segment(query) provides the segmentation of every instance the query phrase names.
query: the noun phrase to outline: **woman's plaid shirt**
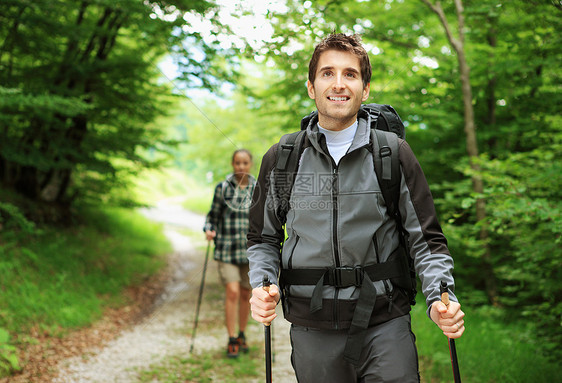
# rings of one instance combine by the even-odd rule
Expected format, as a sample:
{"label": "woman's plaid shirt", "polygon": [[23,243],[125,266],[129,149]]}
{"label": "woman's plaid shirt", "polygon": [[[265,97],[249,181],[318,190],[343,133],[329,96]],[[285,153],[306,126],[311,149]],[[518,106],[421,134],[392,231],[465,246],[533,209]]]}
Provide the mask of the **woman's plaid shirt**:
{"label": "woman's plaid shirt", "polygon": [[238,264],[248,264],[246,250],[246,237],[249,225],[249,211],[256,182],[255,178],[248,174],[249,185],[243,189],[239,187],[235,176],[231,174],[225,180],[216,186],[210,211],[207,215],[204,230],[215,230],[217,234],[215,238],[215,244],[214,259],[227,263]]}

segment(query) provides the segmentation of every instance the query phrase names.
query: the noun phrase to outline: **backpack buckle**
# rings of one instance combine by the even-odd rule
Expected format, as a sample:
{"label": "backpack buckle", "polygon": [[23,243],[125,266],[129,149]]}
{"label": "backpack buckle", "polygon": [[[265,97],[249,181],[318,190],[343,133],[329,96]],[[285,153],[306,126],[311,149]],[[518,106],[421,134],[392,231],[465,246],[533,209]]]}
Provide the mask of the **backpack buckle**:
{"label": "backpack buckle", "polygon": [[332,269],[330,277],[330,285],[337,287],[348,287],[352,286],[361,287],[363,281],[364,273],[364,269],[360,266],[356,266],[354,267],[341,267]]}
{"label": "backpack buckle", "polygon": [[384,146],[380,148],[379,153],[380,157],[382,158],[386,157],[391,156],[392,152],[391,148],[388,146]]}

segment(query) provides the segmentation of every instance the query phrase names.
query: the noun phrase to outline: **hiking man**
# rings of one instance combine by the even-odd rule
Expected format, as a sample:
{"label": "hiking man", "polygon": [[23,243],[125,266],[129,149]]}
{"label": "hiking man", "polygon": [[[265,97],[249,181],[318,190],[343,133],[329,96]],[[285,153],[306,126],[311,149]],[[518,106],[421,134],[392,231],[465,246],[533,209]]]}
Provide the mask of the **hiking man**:
{"label": "hiking man", "polygon": [[[292,364],[299,383],[394,382],[420,382],[415,339],[410,326],[410,297],[400,281],[411,278],[399,266],[401,242],[406,247],[421,280],[429,315],[448,338],[459,338],[464,332],[464,315],[453,293],[448,307],[439,301],[441,280],[454,287],[452,274],[453,262],[438,221],[430,191],[418,161],[405,141],[399,140],[400,177],[397,207],[405,235],[401,237],[397,221],[390,215],[374,167],[374,150],[370,129],[360,108],[369,95],[371,74],[369,58],[357,35],[331,34],[317,45],[310,61],[307,87],[309,96],[315,100],[318,116],[307,122],[305,139],[286,214],[280,214],[278,182],[272,181],[276,165],[284,146],[275,145],[264,155],[250,211],[250,227],[248,235],[248,254],[252,292],[251,305],[252,317],[259,322],[268,323],[275,319],[275,305],[282,299],[285,318],[291,322]],[[267,292],[260,286],[265,275],[273,283]]]}

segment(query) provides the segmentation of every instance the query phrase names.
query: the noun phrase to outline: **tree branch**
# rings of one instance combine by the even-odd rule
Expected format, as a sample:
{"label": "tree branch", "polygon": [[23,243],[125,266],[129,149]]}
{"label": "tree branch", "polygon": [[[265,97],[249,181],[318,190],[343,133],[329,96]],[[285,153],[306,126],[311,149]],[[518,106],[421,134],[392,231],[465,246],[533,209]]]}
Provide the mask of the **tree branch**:
{"label": "tree branch", "polygon": [[88,44],[81,57],[80,62],[85,62],[88,58],[94,49],[95,41],[99,38],[98,34],[98,30],[100,30],[112,13],[112,11],[108,6],[104,11],[103,15],[101,17],[98,21]]}
{"label": "tree branch", "polygon": [[419,48],[417,44],[411,43],[407,41],[400,41],[387,36],[382,34],[372,35],[374,39],[382,41],[389,42],[393,45],[403,47],[409,49],[415,49]]}
{"label": "tree branch", "polygon": [[98,49],[96,54],[96,58],[101,60],[105,60],[109,54],[114,43],[119,30],[124,22],[126,18],[126,16],[121,17],[123,13],[120,9],[114,12],[114,17],[109,21],[106,33],[101,36]]}
{"label": "tree branch", "polygon": [[456,8],[457,14],[458,26],[460,45],[461,43],[464,47],[464,25],[465,27],[464,10],[462,0],[454,0]]}
{"label": "tree branch", "polygon": [[[428,6],[433,12],[437,14],[445,30],[448,39],[453,48],[457,52],[462,51],[462,41],[457,40],[453,35],[445,15],[440,3],[438,0],[435,5],[429,0],[420,0]],[[459,2],[459,0],[455,0],[455,3]],[[462,3],[461,6],[462,9]]]}

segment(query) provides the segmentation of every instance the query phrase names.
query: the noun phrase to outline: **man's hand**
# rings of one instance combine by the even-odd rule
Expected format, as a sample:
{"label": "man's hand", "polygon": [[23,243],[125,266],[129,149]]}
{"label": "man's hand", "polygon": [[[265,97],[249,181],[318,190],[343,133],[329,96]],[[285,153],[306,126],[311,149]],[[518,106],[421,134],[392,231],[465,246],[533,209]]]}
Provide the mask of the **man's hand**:
{"label": "man's hand", "polygon": [[250,300],[252,317],[257,321],[268,325],[277,315],[275,312],[276,305],[280,298],[279,290],[277,285],[273,284],[269,286],[269,292],[260,287],[254,288],[252,291],[252,296]]}
{"label": "man's hand", "polygon": [[207,241],[209,241],[213,240],[216,236],[216,231],[206,230],[208,231],[205,231]]}
{"label": "man's hand", "polygon": [[432,304],[430,314],[431,319],[434,321],[447,337],[453,339],[460,338],[464,332],[465,329],[464,324],[464,312],[460,309],[461,305],[459,303],[451,301],[448,307],[442,301],[437,301]]}

